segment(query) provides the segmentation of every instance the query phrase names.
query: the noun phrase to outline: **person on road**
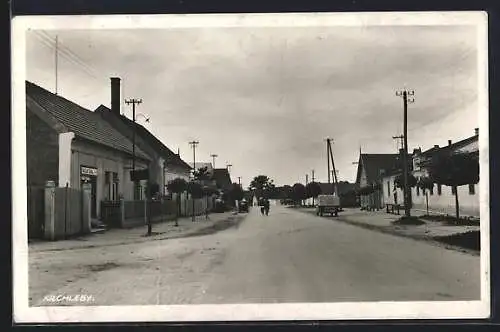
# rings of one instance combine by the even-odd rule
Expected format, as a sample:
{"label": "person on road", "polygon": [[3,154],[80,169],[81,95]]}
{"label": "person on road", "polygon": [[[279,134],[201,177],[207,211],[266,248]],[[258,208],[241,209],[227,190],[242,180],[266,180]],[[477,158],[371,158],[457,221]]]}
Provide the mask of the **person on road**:
{"label": "person on road", "polygon": [[268,199],[267,198],[264,202],[264,211],[266,216],[268,216],[270,208],[270,203]]}

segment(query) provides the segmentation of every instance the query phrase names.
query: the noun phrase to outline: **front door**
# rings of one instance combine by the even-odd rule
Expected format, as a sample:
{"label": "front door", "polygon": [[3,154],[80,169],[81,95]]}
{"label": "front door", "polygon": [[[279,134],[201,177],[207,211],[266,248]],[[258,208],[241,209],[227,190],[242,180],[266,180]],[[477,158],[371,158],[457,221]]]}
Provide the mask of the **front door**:
{"label": "front door", "polygon": [[87,183],[90,184],[90,194],[91,214],[91,218],[95,218],[97,217],[96,208],[96,202],[97,202],[96,198],[97,178],[96,176],[90,176],[86,175],[88,176],[82,176],[81,179],[81,184]]}
{"label": "front door", "polygon": [[86,183],[90,184],[91,215],[91,218],[97,218],[97,197],[96,193],[97,189],[97,170],[96,168],[81,166],[81,184]]}

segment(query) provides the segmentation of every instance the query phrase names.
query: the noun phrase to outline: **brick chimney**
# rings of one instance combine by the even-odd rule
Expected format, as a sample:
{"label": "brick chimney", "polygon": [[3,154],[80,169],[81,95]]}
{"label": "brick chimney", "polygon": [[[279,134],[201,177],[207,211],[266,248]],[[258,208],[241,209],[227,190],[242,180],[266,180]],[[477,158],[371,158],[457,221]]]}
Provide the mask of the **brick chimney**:
{"label": "brick chimney", "polygon": [[121,95],[120,97],[121,92],[120,81],[121,79],[117,77],[112,77],[111,80],[111,109],[113,113],[117,115],[121,115]]}
{"label": "brick chimney", "polygon": [[479,128],[475,128],[475,135],[477,136],[479,133]]}

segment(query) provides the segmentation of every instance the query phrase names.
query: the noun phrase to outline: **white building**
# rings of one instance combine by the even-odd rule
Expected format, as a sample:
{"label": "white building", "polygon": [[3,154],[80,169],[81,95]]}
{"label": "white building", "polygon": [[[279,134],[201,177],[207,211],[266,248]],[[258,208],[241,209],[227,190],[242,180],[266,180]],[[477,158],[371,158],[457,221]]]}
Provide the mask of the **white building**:
{"label": "white building", "polygon": [[[455,215],[455,196],[453,192],[453,188],[449,186],[434,184],[432,189],[428,190],[427,195],[418,187],[411,188],[411,205],[413,209],[426,211],[428,202],[429,213],[434,214],[444,214]],[[478,154],[478,129],[476,129],[474,135],[470,137],[455,143],[448,141],[448,145],[444,147],[440,147],[436,145],[432,148],[423,152],[419,149],[414,150],[412,157],[413,167],[412,175],[416,178],[426,177],[429,175],[428,168],[428,162],[434,153],[441,151],[448,151],[451,153],[467,153]],[[475,184],[470,184],[457,187],[459,203],[459,211],[461,216],[479,217],[479,183]],[[387,204],[399,204],[403,205],[403,191],[394,185],[394,179],[402,172],[399,170],[385,174],[382,180],[383,184],[384,199]]]}

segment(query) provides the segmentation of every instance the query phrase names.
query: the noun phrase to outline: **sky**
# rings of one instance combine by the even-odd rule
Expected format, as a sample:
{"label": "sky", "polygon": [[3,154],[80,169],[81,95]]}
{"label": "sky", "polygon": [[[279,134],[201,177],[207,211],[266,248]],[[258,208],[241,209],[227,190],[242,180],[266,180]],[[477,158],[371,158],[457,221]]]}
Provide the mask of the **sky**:
{"label": "sky", "polygon": [[[57,73],[58,94],[90,110],[102,104],[110,107],[110,77],[116,76],[122,79],[122,98],[142,98],[136,111],[150,118],[150,122],[145,124],[143,116],[137,119],[173,151],[179,150],[184,161],[192,162],[193,154],[188,142],[195,140],[199,141],[196,151],[197,161],[211,161],[210,154],[217,154],[216,167],[224,167],[229,162],[234,183],[240,175],[243,186],[247,186],[254,176],[262,174],[269,176],[277,185],[305,183],[307,173],[310,181],[314,169],[316,181],[327,182],[326,137],[333,139],[333,154],[339,180],[355,181],[360,148],[363,153],[397,153],[398,142],[392,137],[403,134],[403,100],[394,93],[403,88],[415,90],[415,102],[408,105],[408,145],[410,151],[418,147],[425,149],[472,136],[478,124],[477,36],[475,26],[400,26],[324,27],[272,27],[178,28],[162,29],[31,31],[27,34],[27,80],[54,92],[56,78],[55,35],[58,40]],[[122,102],[122,113],[131,118],[131,107]]]}

